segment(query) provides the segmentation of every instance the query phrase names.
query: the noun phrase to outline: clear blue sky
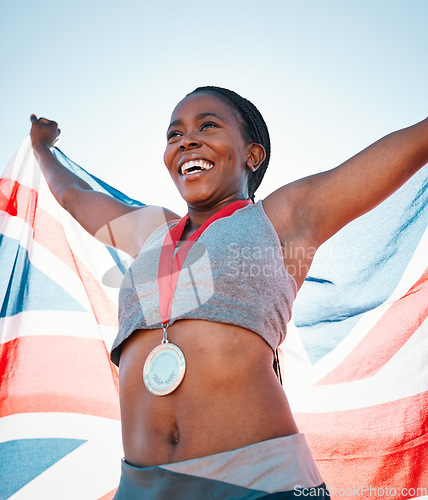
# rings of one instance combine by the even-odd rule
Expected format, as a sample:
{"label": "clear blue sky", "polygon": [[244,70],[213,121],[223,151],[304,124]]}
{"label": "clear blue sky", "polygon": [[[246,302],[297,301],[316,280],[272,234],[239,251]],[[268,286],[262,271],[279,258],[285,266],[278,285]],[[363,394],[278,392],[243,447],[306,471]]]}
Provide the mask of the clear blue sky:
{"label": "clear blue sky", "polygon": [[254,102],[263,113],[271,132],[273,146],[271,166],[258,194],[262,197],[286,182],[311,172],[333,167],[386,133],[418,121],[428,114],[428,0],[282,0],[144,1],[140,0],[102,1],[0,0],[0,171],[29,132],[29,115],[33,113],[57,120],[63,132],[59,147],[70,157],[103,179],[144,202],[163,204],[182,213],[184,209],[163,166],[162,156],[170,113],[177,101],[199,84],[212,84],[232,88]]}

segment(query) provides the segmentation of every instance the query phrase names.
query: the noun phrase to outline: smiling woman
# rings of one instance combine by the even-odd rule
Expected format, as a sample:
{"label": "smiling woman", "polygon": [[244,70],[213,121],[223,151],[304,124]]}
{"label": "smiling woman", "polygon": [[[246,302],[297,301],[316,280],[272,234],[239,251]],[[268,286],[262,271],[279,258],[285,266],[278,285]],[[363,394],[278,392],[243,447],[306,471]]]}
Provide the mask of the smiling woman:
{"label": "smiling woman", "polygon": [[[252,179],[257,169],[263,164],[260,172],[264,172],[267,166],[266,151],[270,151],[269,137],[266,126],[260,115],[261,122],[266,130],[264,145],[255,132],[248,131],[249,127],[231,101],[227,102],[228,98],[217,90],[202,88],[187,96],[175,109],[167,135],[168,142],[164,157],[165,163],[181,195],[189,205],[210,202],[224,203],[231,195],[240,198],[244,198],[253,197],[255,188],[249,186],[249,179]],[[189,163],[196,161],[211,167],[197,169]],[[196,180],[205,182],[195,185]],[[193,167],[184,171],[183,167]],[[198,202],[192,197],[197,196]]]}
{"label": "smiling woman", "polygon": [[[278,373],[276,350],[284,338],[295,296],[304,280],[318,246],[347,223],[377,205],[428,161],[428,120],[384,138],[335,169],[279,188],[265,199],[253,204],[254,194],[267,168],[270,152],[269,133],[262,117],[253,104],[230,90],[204,86],[187,95],[174,109],[168,131],[164,162],[189,210],[179,222],[177,215],[165,209],[132,208],[97,192],[56,162],[49,149],[58,135],[57,123],[32,116],[32,140],[34,150],[54,196],[90,234],[102,239],[104,227],[112,228],[113,220],[126,216],[131,223],[115,225],[114,242],[135,258],[124,278],[119,297],[119,330],[110,359],[119,366],[122,428],[125,457],[122,463],[122,476],[116,499],[144,498],[289,498],[303,494],[321,498],[328,495],[310,452],[293,419]],[[297,254],[283,253],[284,247],[300,248]]]}

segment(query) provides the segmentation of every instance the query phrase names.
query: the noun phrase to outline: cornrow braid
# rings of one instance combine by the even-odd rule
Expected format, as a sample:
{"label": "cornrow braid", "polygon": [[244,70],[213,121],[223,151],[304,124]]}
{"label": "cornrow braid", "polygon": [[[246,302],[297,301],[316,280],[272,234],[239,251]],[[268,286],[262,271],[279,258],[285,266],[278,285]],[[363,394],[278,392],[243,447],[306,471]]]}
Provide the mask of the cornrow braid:
{"label": "cornrow braid", "polygon": [[206,92],[214,94],[219,97],[236,111],[241,119],[244,138],[249,141],[262,145],[266,153],[266,157],[258,169],[250,174],[248,181],[248,188],[249,196],[254,202],[254,196],[255,192],[261,183],[269,163],[271,149],[269,133],[265,122],[261,114],[255,105],[235,92],[224,88],[213,86],[204,86],[197,88],[188,95],[201,92]]}

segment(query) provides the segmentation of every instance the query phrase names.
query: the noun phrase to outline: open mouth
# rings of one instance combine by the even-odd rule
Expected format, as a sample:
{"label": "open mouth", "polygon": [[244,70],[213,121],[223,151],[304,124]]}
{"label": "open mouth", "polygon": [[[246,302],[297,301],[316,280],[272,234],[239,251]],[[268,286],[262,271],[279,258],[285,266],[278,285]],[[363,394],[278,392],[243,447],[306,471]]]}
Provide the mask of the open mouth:
{"label": "open mouth", "polygon": [[194,174],[203,170],[210,170],[214,165],[210,162],[200,159],[196,159],[198,160],[192,160],[185,163],[181,166],[180,171],[181,175],[189,175]]}

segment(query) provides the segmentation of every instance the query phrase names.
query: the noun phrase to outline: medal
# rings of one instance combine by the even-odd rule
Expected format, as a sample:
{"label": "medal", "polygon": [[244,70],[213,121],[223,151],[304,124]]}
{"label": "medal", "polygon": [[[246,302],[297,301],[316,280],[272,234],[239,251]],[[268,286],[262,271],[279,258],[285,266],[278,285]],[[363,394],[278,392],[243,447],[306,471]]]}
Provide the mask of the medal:
{"label": "medal", "polygon": [[186,366],[184,355],[178,346],[169,342],[166,337],[166,328],[164,328],[164,337],[161,344],[154,348],[148,356],[145,362],[143,370],[143,378],[147,389],[153,394],[159,396],[166,395],[174,391],[179,385],[184,377]]}
{"label": "medal", "polygon": [[152,394],[159,396],[170,394],[180,385],[185,375],[186,365],[184,354],[178,346],[168,341],[167,334],[167,329],[170,316],[173,298],[178,278],[185,259],[193,244],[210,224],[220,218],[228,216],[247,205],[252,203],[251,200],[237,200],[218,211],[212,216],[186,240],[175,254],[175,251],[189,219],[188,214],[184,217],[169,231],[165,237],[160,256],[158,274],[159,302],[163,331],[163,337],[161,343],[150,352],[144,364],[143,373],[143,380],[146,387]]}

